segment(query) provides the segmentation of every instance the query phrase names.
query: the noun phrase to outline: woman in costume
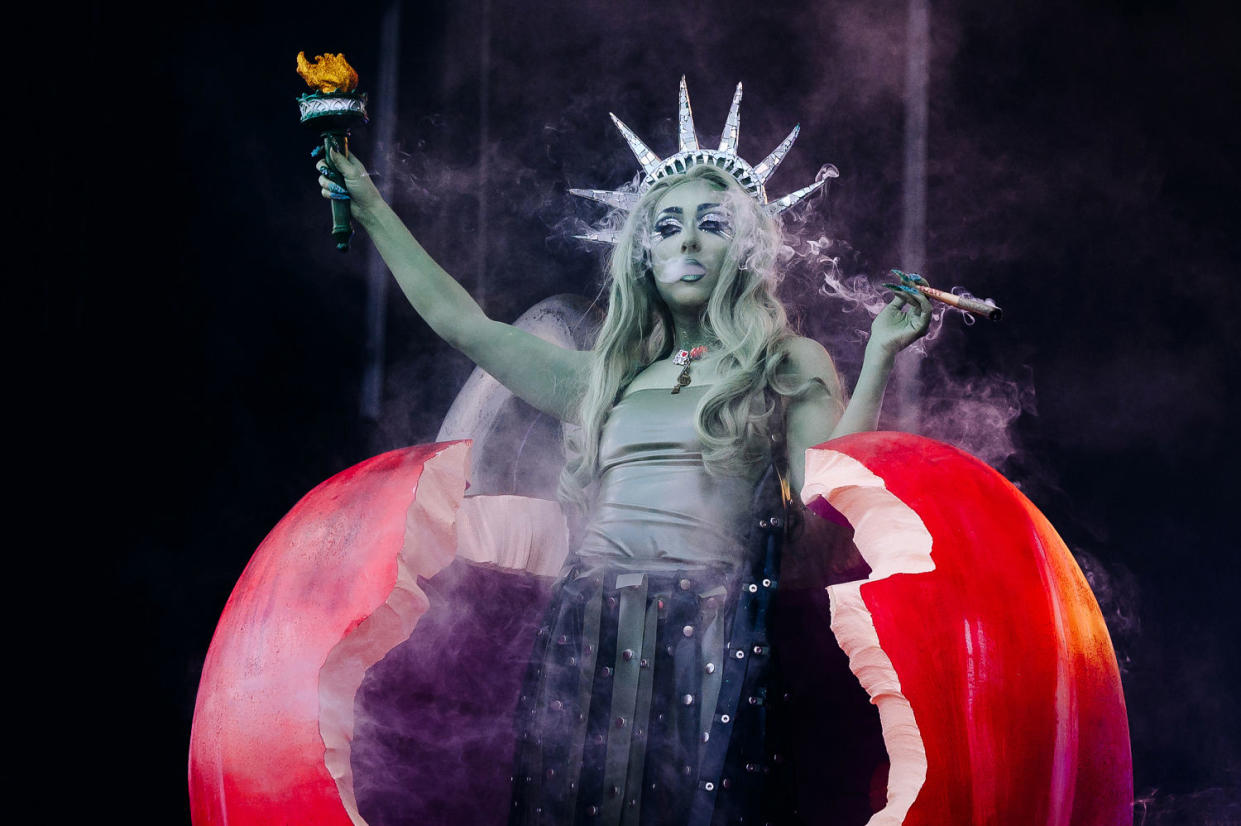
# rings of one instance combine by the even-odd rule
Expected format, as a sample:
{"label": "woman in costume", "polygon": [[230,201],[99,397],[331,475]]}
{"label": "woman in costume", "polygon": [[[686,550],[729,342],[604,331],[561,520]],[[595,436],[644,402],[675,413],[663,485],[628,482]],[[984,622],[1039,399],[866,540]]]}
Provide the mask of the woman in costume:
{"label": "woman in costume", "polygon": [[567,464],[561,479],[561,499],[583,517],[540,630],[517,711],[517,741],[511,823],[705,824],[756,820],[778,801],[779,767],[763,741],[767,719],[780,713],[767,631],[790,495],[802,485],[805,450],[835,437],[874,428],[894,355],[926,332],[931,313],[926,297],[905,285],[874,321],[857,387],[847,399],[827,351],[816,342],[795,334],[775,293],[781,234],[777,214],[819,187],[821,181],[769,204],[763,184],[791,146],[796,130],[764,161],[752,167],[736,155],[739,86],[719,150],[699,148],[682,80],[679,150],[662,161],[617,120],[646,173],[637,193],[577,192],[628,212],[622,228],[602,239],[616,244],[610,260],[608,310],[592,351],[570,351],[487,317],[465,290],[431,258],[380,196],[358,159],[333,151],[319,167],[324,198],[351,198],[354,217],[371,237],[411,304],[433,330],[519,397],[566,423]]}

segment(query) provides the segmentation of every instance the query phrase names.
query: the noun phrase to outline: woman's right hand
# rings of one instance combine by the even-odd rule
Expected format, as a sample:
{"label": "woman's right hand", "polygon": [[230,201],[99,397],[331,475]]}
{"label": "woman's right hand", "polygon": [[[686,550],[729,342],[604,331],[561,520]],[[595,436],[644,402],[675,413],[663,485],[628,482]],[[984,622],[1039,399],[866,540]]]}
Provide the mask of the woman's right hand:
{"label": "woman's right hand", "polygon": [[329,157],[331,165],[336,171],[335,175],[326,161],[321,160],[315,165],[321,175],[318,180],[323,198],[341,200],[346,199],[352,201],[352,210],[356,218],[362,220],[384,203],[380,194],[370,178],[363,164],[352,154],[346,155],[329,146]]}

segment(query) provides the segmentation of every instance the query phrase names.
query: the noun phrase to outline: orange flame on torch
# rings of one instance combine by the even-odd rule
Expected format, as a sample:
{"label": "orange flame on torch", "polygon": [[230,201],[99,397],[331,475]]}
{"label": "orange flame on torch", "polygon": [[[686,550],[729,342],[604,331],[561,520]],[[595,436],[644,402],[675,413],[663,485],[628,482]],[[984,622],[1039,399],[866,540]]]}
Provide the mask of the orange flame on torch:
{"label": "orange flame on torch", "polygon": [[358,75],[345,59],[343,53],[316,55],[313,65],[306,58],[304,52],[299,52],[297,59],[297,71],[310,87],[316,87],[319,93],[349,93],[356,89],[358,82]]}

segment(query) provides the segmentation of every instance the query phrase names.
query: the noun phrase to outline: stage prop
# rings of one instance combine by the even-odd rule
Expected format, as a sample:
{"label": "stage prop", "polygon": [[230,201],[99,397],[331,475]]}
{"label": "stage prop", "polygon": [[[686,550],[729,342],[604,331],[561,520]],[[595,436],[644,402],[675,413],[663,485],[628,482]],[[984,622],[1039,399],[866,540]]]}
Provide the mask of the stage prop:
{"label": "stage prop", "polygon": [[[321,143],[313,155],[325,159],[327,177],[340,188],[345,182],[330,161],[329,147],[348,156],[348,140],[354,127],[368,123],[367,94],[357,91],[358,75],[341,54],[316,55],[314,64],[307,60],[303,51],[298,53],[297,72],[315,91],[297,97],[301,123],[317,132]],[[347,194],[331,200],[332,236],[339,251],[347,252],[353,233],[350,203]]]}
{"label": "stage prop", "polygon": [[[204,665],[191,736],[189,774],[192,819],[196,826],[367,824],[364,797],[382,814],[382,800],[358,792],[380,783],[370,772],[395,772],[419,805],[402,809],[412,823],[502,825],[508,806],[513,711],[532,631],[568,546],[564,519],[553,502],[514,495],[465,496],[470,444],[456,442],[407,448],[372,458],[322,483],[298,503],[259,547],[227,603]],[[866,580],[829,585],[830,631],[877,710],[891,767],[869,822],[874,826],[993,823],[1116,826],[1131,823],[1132,780],[1127,725],[1118,669],[1101,614],[1074,559],[1045,518],[1020,492],[987,465],[947,445],[907,434],[867,433],[834,440],[809,452],[803,498],[813,512],[852,526],[854,546],[871,570]],[[410,766],[374,761],[361,753],[359,735],[385,724],[373,698],[377,673],[412,666],[399,718]],[[797,752],[807,787],[815,783],[812,746]],[[831,823],[831,812],[805,813],[807,823]]]}

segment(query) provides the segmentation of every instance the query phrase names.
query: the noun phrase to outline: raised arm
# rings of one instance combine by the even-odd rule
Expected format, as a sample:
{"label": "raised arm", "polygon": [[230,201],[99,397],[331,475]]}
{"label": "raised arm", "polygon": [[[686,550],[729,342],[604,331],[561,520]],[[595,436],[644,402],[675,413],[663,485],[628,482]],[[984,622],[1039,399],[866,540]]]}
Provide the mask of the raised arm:
{"label": "raised arm", "polygon": [[512,326],[489,319],[469,293],[428,254],[377,191],[361,162],[353,155],[345,156],[332,150],[330,159],[343,180],[343,187],[325,176],[325,163],[319,161],[320,183],[325,198],[349,195],[354,218],[369,235],[412,306],[437,335],[464,354],[519,397],[543,411],[563,420],[573,418],[586,382],[589,354],[564,348]]}
{"label": "raised arm", "polygon": [[808,338],[797,338],[790,343],[788,365],[789,376],[795,383],[806,386],[801,393],[788,399],[785,411],[785,433],[791,484],[795,492],[800,491],[804,480],[806,450],[831,438],[847,407],[846,398],[832,360],[821,344]]}
{"label": "raised arm", "polygon": [[875,429],[887,384],[897,353],[927,332],[931,316],[930,300],[915,290],[903,287],[874,320],[861,371],[851,399],[846,400],[831,358],[819,343],[805,338],[796,339],[790,347],[789,370],[798,383],[812,382],[805,392],[789,400],[786,408],[786,437],[791,480],[794,490],[800,490],[804,480],[806,450],[832,438]]}

